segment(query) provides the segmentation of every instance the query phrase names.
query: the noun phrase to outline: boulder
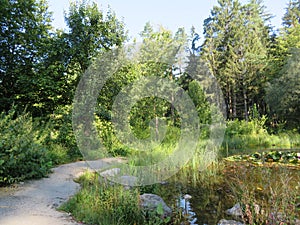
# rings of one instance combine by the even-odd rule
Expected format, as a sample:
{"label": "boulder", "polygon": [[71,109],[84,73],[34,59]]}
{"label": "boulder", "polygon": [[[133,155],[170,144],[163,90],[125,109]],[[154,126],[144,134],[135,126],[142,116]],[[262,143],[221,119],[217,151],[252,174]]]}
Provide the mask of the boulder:
{"label": "boulder", "polygon": [[237,204],[233,206],[233,207],[225,211],[226,214],[232,216],[237,217],[241,217],[243,215],[241,207],[239,203],[237,203]]}
{"label": "boulder", "polygon": [[134,176],[124,175],[126,176],[121,176],[119,179],[119,181],[123,186],[125,190],[128,190],[134,188],[132,187],[137,185],[137,182],[138,178]]}
{"label": "boulder", "polygon": [[110,177],[112,177],[118,175],[120,172],[120,168],[111,168],[113,169],[106,170],[100,173],[101,176],[105,178]]}
{"label": "boulder", "polygon": [[160,196],[153,194],[142,194],[144,195],[140,195],[140,205],[145,211],[152,212],[156,212],[157,208],[161,206],[162,206],[163,212],[163,217],[168,217],[172,215],[172,211],[171,209],[164,201]]}
{"label": "boulder", "polygon": [[223,219],[219,221],[218,224],[219,225],[245,225],[243,223],[233,220],[227,220]]}
{"label": "boulder", "polygon": [[121,183],[126,186],[135,186],[137,184],[137,180],[138,178],[134,176],[130,176],[126,175],[124,176],[122,176],[119,178]]}

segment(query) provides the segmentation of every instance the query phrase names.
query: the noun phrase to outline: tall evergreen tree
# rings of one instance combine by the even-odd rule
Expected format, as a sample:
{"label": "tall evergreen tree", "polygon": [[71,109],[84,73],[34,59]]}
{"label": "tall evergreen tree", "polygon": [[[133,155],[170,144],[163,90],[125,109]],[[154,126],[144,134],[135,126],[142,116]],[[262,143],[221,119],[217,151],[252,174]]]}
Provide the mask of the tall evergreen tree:
{"label": "tall evergreen tree", "polygon": [[299,118],[300,112],[300,66],[300,48],[292,48],[290,52],[291,54],[287,59],[285,64],[280,72],[279,77],[271,81],[267,89],[266,99],[270,108],[273,118],[283,121],[287,122],[287,126],[300,129],[300,122]]}
{"label": "tall evergreen tree", "polygon": [[283,23],[284,27],[280,30],[279,36],[275,39],[269,67],[269,84],[267,88],[266,99],[270,112],[270,117],[274,118],[274,124],[279,119],[282,121],[286,121],[288,126],[297,127],[299,123],[297,116],[299,113],[299,78],[299,73],[297,72],[299,61],[297,57],[299,57],[300,41],[300,1],[290,1],[283,19]]}
{"label": "tall evergreen tree", "polygon": [[298,24],[300,23],[300,1],[298,0],[290,0],[287,7],[286,12],[284,15],[283,20],[283,25],[288,28],[290,27],[294,27]]}
{"label": "tall evergreen tree", "polygon": [[250,109],[254,104],[258,105],[260,110],[263,110],[262,93],[262,84],[265,79],[262,72],[265,68],[265,61],[267,58],[267,52],[270,28],[266,25],[270,17],[264,11],[264,6],[262,6],[261,1],[252,0],[247,4],[243,5],[237,0],[218,0],[219,6],[215,6],[211,12],[211,16],[204,21],[204,33],[205,39],[202,48],[202,58],[208,65],[212,73],[218,80],[224,94],[229,118],[243,118],[248,120],[248,113]]}
{"label": "tall evergreen tree", "polygon": [[274,41],[274,44],[271,53],[272,60],[270,65],[271,71],[271,78],[275,78],[279,76],[281,70],[286,62],[286,59],[291,55],[290,50],[292,48],[300,48],[300,2],[297,0],[290,0],[287,9],[286,7],[286,12],[283,18],[282,17],[284,27],[281,29],[279,34]]}

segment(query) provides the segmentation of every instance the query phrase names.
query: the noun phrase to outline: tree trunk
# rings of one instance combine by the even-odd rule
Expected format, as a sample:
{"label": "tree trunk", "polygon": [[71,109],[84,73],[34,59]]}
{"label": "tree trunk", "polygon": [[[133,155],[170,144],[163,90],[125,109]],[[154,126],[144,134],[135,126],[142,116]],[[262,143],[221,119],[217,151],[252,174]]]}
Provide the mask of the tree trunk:
{"label": "tree trunk", "polygon": [[154,103],[154,107],[155,119],[155,140],[158,141],[159,139],[159,122],[158,117],[156,111],[156,103]]}
{"label": "tree trunk", "polygon": [[247,97],[247,93],[246,88],[244,83],[243,86],[243,93],[244,107],[244,113],[245,119],[248,123],[249,118],[248,113],[248,108]]}
{"label": "tree trunk", "polygon": [[237,118],[237,98],[236,93],[234,90],[233,99],[233,117],[236,118]]}

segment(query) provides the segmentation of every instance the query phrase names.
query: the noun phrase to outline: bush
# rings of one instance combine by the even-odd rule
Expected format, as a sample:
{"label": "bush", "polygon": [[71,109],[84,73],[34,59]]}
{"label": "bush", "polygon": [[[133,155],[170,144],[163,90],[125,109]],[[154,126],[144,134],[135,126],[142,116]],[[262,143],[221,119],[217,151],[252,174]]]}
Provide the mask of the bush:
{"label": "bush", "polygon": [[49,171],[52,165],[52,163],[47,151],[43,145],[44,136],[37,128],[37,124],[33,122],[30,114],[24,113],[16,118],[14,110],[12,110],[7,114],[1,112],[0,117],[0,186],[31,178],[40,178],[46,175]]}
{"label": "bush", "polygon": [[259,118],[253,118],[249,121],[239,120],[228,121],[224,139],[222,147],[222,152],[223,156],[226,156],[234,154],[247,153],[251,152],[252,150],[273,149],[290,149],[299,147],[299,134],[296,130],[292,131],[286,131],[283,133],[269,134],[265,125],[266,121],[266,117]]}
{"label": "bush", "polygon": [[266,137],[268,136],[268,132],[265,128],[266,117],[263,116],[261,119],[254,118],[250,121],[239,120],[237,119],[227,122],[227,126],[223,143],[223,149],[229,150],[229,153],[236,153],[236,151],[242,151],[251,149],[264,148],[270,147],[269,142],[266,142]]}
{"label": "bush", "polygon": [[51,149],[54,154],[58,153],[58,158],[65,157],[57,163],[62,163],[67,162],[74,161],[82,158],[82,155],[78,148],[77,144],[73,130],[72,123],[72,106],[66,105],[67,106],[59,107],[50,117],[49,125],[50,129],[50,135],[48,135],[47,144],[49,146],[51,146]]}

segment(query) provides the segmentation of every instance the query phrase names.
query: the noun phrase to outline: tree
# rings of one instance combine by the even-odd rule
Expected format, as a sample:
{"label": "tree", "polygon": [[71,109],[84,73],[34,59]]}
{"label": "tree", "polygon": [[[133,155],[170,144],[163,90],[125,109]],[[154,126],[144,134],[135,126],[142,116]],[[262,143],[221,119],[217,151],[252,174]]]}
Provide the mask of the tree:
{"label": "tree", "polygon": [[[142,62],[144,65],[143,69],[146,76],[157,76],[168,79],[175,82],[177,78],[182,72],[181,64],[182,62],[182,58],[186,45],[187,37],[183,28],[179,28],[173,36],[172,32],[160,26],[157,32],[154,30],[150,23],[147,23],[141,33],[141,37],[143,38],[143,42],[140,48],[140,53],[138,61]],[[170,117],[171,121],[175,123],[175,110],[172,103],[175,101],[174,93],[172,92],[170,97],[171,101],[169,103],[162,99],[153,96],[140,104],[147,106],[144,116],[146,115],[148,121],[152,118],[156,118],[155,126],[158,127],[158,115],[163,116]]]}
{"label": "tree", "polygon": [[51,14],[48,10],[47,2],[43,0],[15,1],[2,0],[3,9],[1,11],[1,39],[0,50],[1,54],[0,75],[0,99],[1,111],[7,111],[14,103],[21,111],[25,108],[36,116],[46,116],[54,112],[59,105],[67,105],[72,103],[74,91],[82,73],[87,69],[91,62],[97,55],[100,51],[105,51],[117,45],[121,45],[126,40],[126,33],[124,30],[124,24],[117,19],[112,9],[105,15],[98,8],[96,4],[90,4],[85,1],[78,3],[72,2],[69,12],[66,16],[66,20],[69,30],[66,32],[58,30],[54,32],[51,23]]}
{"label": "tree", "polygon": [[272,43],[272,47],[270,53],[269,77],[269,80],[276,79],[280,74],[282,70],[287,58],[291,55],[290,48],[300,48],[300,5],[299,1],[290,1],[285,14],[283,18],[283,23],[284,27],[280,31],[279,36],[275,37]]}
{"label": "tree", "polygon": [[270,117],[274,119],[275,121],[282,120],[287,122],[287,126],[293,127],[297,126],[297,119],[295,116],[299,109],[295,104],[295,100],[299,99],[299,92],[298,94],[299,87],[297,81],[299,84],[299,74],[295,71],[298,67],[297,62],[297,56],[299,56],[300,42],[300,25],[299,21],[300,11],[300,5],[299,1],[290,1],[283,19],[283,23],[284,27],[280,30],[279,36],[274,39],[273,47],[270,56],[268,84],[266,98],[270,112]]}
{"label": "tree", "polygon": [[[178,62],[179,53],[183,51],[186,37],[183,29],[179,29],[177,33],[172,34],[172,32],[160,26],[158,30],[154,30],[150,23],[146,23],[144,30],[140,33],[143,40],[141,44],[136,47],[137,51],[133,58],[126,60],[129,62],[117,71],[114,76],[108,79],[98,98],[98,104],[97,114],[101,120],[111,121],[110,120],[111,111],[116,95],[124,88],[140,78],[147,77],[158,77],[168,79],[175,82],[176,78],[174,70],[180,65],[175,62]],[[149,123],[154,119],[156,128],[158,128],[158,117],[163,117],[168,118],[168,121],[175,117],[175,110],[171,104],[162,98],[151,96],[145,98],[141,98],[146,89],[138,87],[130,89],[133,96],[130,100],[138,102],[131,108],[130,117],[130,121],[131,127],[135,130],[136,134],[143,136],[148,135],[147,131],[149,127]],[[157,84],[153,84],[148,88],[156,88]],[[121,107],[129,107],[126,104]]]}
{"label": "tree", "polygon": [[266,98],[271,111],[277,119],[281,120],[286,121],[288,126],[293,127],[299,128],[300,121],[299,117],[300,113],[300,107],[299,105],[300,99],[300,49],[299,48],[294,48],[291,50],[291,54],[288,58],[281,72],[279,77],[271,81],[267,89],[267,93]]}
{"label": "tree", "polygon": [[250,108],[255,104],[259,107],[259,110],[263,110],[265,104],[259,100],[262,99],[264,78],[263,73],[264,69],[265,71],[268,49],[270,27],[266,25],[270,17],[264,11],[264,6],[262,6],[261,1],[253,0],[242,6],[238,0],[218,0],[219,6],[215,6],[211,12],[211,16],[204,21],[204,33],[205,39],[202,48],[201,57],[208,65],[211,72],[217,79],[223,91],[227,107],[227,113],[230,118],[243,118],[248,120]]}
{"label": "tree", "polygon": [[299,0],[290,0],[287,7],[286,12],[284,15],[283,20],[283,25],[287,28],[294,27],[300,23],[300,4]]}
{"label": "tree", "polygon": [[89,4],[84,1],[80,3],[71,2],[69,12],[66,14],[65,19],[69,29],[69,31],[66,35],[66,40],[69,48],[70,60],[70,66],[79,68],[80,73],[85,71],[91,63],[91,60],[97,56],[97,53],[108,50],[115,46],[121,46],[126,39],[126,33],[124,30],[124,26],[123,22],[119,21],[113,11],[109,10],[105,16],[95,3]]}
{"label": "tree", "polygon": [[37,93],[32,93],[32,89],[35,89],[37,82],[37,64],[42,61],[46,54],[45,47],[47,40],[50,36],[49,32],[52,28],[50,23],[51,21],[51,13],[48,12],[48,6],[44,0],[30,0],[26,1],[6,0],[1,0],[0,22],[1,26],[1,34],[0,47],[1,56],[0,67],[0,111],[8,111],[13,104],[23,108],[36,97]]}
{"label": "tree", "polygon": [[68,13],[64,16],[69,29],[69,32],[60,32],[58,31],[52,43],[52,51],[46,60],[48,65],[52,65],[56,75],[58,76],[53,76],[53,71],[49,70],[49,74],[47,76],[51,82],[56,82],[57,86],[53,90],[52,97],[61,96],[59,103],[66,104],[71,104],[73,100],[74,91],[82,75],[92,63],[99,53],[107,51],[112,48],[123,44],[127,37],[123,22],[119,21],[113,11],[109,10],[106,16],[97,6],[96,3],[89,4],[85,1],[78,3],[72,2]]}
{"label": "tree", "polygon": [[190,47],[186,48],[188,52],[188,54],[186,58],[186,62],[187,64],[185,67],[184,72],[180,74],[181,75],[177,78],[177,82],[186,92],[189,88],[189,84],[193,81],[193,79],[190,75],[195,73],[195,72],[199,73],[199,62],[200,58],[201,46],[198,45],[198,41],[200,40],[200,37],[198,33],[197,34],[194,27],[192,27],[191,30],[190,36],[188,40],[190,43]]}

